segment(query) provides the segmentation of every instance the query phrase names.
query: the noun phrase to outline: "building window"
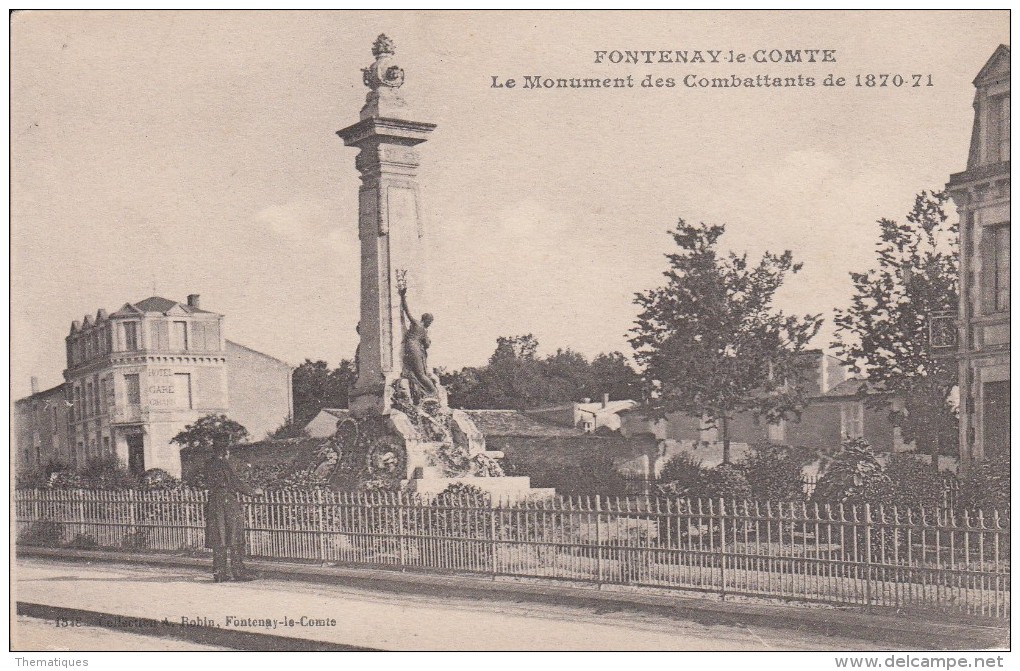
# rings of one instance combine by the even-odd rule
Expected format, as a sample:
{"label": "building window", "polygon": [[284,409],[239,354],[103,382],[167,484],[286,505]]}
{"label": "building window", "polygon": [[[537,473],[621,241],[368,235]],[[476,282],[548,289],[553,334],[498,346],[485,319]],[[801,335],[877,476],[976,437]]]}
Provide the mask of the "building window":
{"label": "building window", "polygon": [[102,440],[103,448],[103,454],[106,455],[110,454],[110,436],[103,436]]}
{"label": "building window", "polygon": [[140,392],[140,380],[138,374],[125,374],[124,378],[126,390],[126,402],[130,405],[141,405]]}
{"label": "building window", "polygon": [[845,403],[841,405],[841,433],[845,439],[863,438],[864,433],[863,426],[863,404],[859,402]]}
{"label": "building window", "polygon": [[171,341],[170,348],[174,350],[188,350],[187,325],[187,321],[174,321],[172,324]]}
{"label": "building window", "polygon": [[992,250],[994,274],[994,304],[996,312],[1008,312],[1010,305],[1010,236],[1010,228],[1008,224],[1001,226],[996,226],[990,232],[992,236]]}
{"label": "building window", "polygon": [[176,407],[192,409],[191,386],[191,375],[187,373],[179,373],[174,375],[174,403]]}
{"label": "building window", "polygon": [[992,163],[1008,161],[1010,157],[1010,95],[989,98],[988,141],[988,162]]}
{"label": "building window", "polygon": [[85,398],[84,403],[85,407],[85,411],[84,415],[88,417],[91,412],[93,407],[92,402],[94,394],[93,391],[93,386],[91,382],[87,382],[85,389]]}
{"label": "building window", "polygon": [[101,411],[105,411],[107,403],[107,380],[104,376],[99,382],[99,397],[98,401],[99,407]]}
{"label": "building window", "polygon": [[781,419],[778,424],[768,424],[767,430],[768,432],[768,439],[770,442],[780,444],[785,443],[786,439],[786,423],[785,419]]}
{"label": "building window", "polygon": [[138,334],[138,322],[124,322],[123,326],[125,350],[134,351],[139,349]]}

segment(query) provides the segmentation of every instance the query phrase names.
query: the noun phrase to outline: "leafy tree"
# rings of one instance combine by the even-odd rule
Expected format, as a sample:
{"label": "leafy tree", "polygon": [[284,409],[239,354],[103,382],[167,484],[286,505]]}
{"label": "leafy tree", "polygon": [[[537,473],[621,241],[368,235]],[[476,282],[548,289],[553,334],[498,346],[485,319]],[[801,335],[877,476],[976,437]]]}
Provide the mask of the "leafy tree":
{"label": "leafy tree", "polygon": [[451,406],[475,409],[528,409],[559,403],[580,401],[584,398],[598,398],[608,392],[613,400],[640,397],[640,377],[621,353],[600,354],[590,362],[585,356],[568,348],[562,348],[544,358],[537,355],[538,342],[532,334],[498,338],[496,348],[485,367],[465,368],[459,371],[439,371],[440,380],[446,388]]}
{"label": "leafy tree", "polygon": [[[919,451],[934,455],[941,453],[956,454],[958,446],[958,418],[950,396],[958,381],[957,363],[952,356],[936,357],[929,344],[929,328],[931,316],[938,313],[956,314],[958,303],[958,224],[948,222],[943,206],[947,199],[945,192],[922,192],[917,197],[904,225],[888,219],[878,220],[877,268],[850,274],[855,291],[848,309],[836,311],[834,348],[854,373],[866,375],[874,388],[903,398],[903,409],[889,413],[893,423],[900,427],[905,441],[915,441]],[[871,407],[888,408],[888,396],[872,393],[863,397]]]}
{"label": "leafy tree", "polygon": [[822,320],[818,315],[788,316],[774,309],[771,300],[787,276],[800,270],[788,250],[779,255],[767,252],[757,264],[750,264],[747,255],[721,254],[715,247],[724,230],[724,226],[689,225],[681,218],[671,236],[681,252],[668,254],[667,285],[637,295],[635,301],[641,308],[631,340],[638,362],[644,367],[646,380],[659,386],[647,404],[652,415],[659,418],[675,412],[709,419],[709,425],[719,429],[723,443],[724,463],[730,463],[729,419],[737,412],[749,411],[771,423],[800,410],[806,401],[800,385],[787,383],[800,378],[808,362],[797,356],[819,329]]}
{"label": "leafy tree", "polygon": [[345,359],[334,369],[330,368],[326,361],[313,361],[307,359],[296,368],[292,376],[294,405],[293,424],[303,427],[324,408],[347,408],[349,392],[353,387],[357,377],[353,361]]}
{"label": "leafy tree", "polygon": [[591,362],[591,386],[583,395],[593,399],[600,398],[602,394],[608,393],[611,400],[641,400],[643,396],[642,382],[640,374],[636,371],[623,354],[619,352],[598,354]]}
{"label": "leafy tree", "polygon": [[193,424],[186,425],[183,431],[179,432],[171,441],[185,447],[207,451],[212,449],[214,442],[219,439],[225,441],[227,445],[234,445],[246,441],[249,435],[244,426],[222,414],[210,414],[200,418]]}

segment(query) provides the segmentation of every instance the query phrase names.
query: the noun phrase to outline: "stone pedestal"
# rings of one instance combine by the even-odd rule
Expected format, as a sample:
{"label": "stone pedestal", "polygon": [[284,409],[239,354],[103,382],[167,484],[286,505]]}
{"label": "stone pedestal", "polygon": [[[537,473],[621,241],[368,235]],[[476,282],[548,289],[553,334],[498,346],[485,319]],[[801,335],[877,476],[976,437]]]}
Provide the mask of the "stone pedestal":
{"label": "stone pedestal", "polygon": [[407,492],[431,499],[440,494],[450,486],[459,485],[468,485],[489,495],[493,503],[519,503],[523,501],[534,501],[555,497],[555,490],[551,488],[531,488],[529,476],[519,477],[478,477],[444,478],[436,477],[406,480],[402,484]]}

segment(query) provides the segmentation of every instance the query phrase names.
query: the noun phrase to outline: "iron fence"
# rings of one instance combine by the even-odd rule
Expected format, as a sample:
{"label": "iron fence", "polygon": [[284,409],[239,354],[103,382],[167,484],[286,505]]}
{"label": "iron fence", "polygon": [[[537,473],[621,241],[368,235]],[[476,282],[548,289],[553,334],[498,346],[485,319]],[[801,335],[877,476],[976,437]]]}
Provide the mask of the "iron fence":
{"label": "iron fence", "polygon": [[[355,494],[327,491],[274,491],[262,497],[244,499],[249,554],[271,560],[294,560],[577,582],[675,589],[857,606],[1009,618],[1010,606],[1009,513],[921,511],[884,507],[825,507],[805,504],[653,499],[561,498],[510,504],[463,496],[426,501],[394,493]],[[65,544],[168,551],[194,550],[204,546],[204,492],[20,490],[14,495],[19,543]]]}

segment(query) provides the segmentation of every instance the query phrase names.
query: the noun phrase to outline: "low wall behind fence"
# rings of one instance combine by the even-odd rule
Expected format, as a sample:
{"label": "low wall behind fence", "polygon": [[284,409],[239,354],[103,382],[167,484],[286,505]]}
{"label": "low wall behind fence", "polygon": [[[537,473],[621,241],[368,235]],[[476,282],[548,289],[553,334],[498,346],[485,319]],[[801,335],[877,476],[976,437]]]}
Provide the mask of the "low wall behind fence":
{"label": "low wall behind fence", "polygon": [[[464,496],[425,501],[398,494],[356,494],[325,491],[274,491],[263,497],[244,498],[248,553],[259,558],[380,566],[409,569],[678,589],[912,611],[930,611],[1007,618],[1010,612],[1009,519],[1005,514],[907,510],[885,507],[822,507],[804,504],[766,504],[753,502],[586,498],[549,500],[510,505]],[[205,491],[133,491],[19,490],[15,495],[18,543],[175,551],[203,548]]]}

